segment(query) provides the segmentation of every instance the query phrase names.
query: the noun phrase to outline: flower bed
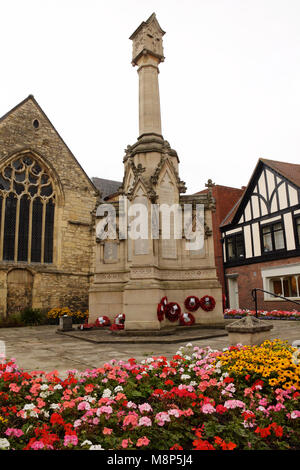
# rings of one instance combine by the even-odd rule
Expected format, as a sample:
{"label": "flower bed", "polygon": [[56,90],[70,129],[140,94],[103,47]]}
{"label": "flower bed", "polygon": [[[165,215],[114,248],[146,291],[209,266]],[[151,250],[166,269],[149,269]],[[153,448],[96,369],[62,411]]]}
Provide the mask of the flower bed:
{"label": "flower bed", "polygon": [[165,357],[149,357],[138,364],[134,358],[126,362],[113,360],[99,368],[82,372],[69,371],[66,379],[60,378],[57,372],[47,373],[39,371],[27,373],[18,368],[14,360],[3,361],[0,365],[0,449],[105,449],[110,450],[133,449],[152,450],[183,449],[208,450],[259,449],[299,449],[300,436],[299,403],[300,392],[299,377],[300,367],[295,359],[297,351],[279,340],[265,342],[261,347],[234,347],[224,351],[214,351],[189,345],[179,350],[169,362]]}
{"label": "flower bed", "polygon": [[[295,310],[291,311],[273,310],[272,311],[258,310],[258,317],[265,320],[273,320],[277,319],[284,320],[300,320],[300,312]],[[247,315],[254,315],[257,313],[253,310],[243,309],[224,309],[224,318],[227,319],[232,319],[230,318],[237,319],[242,318]]]}

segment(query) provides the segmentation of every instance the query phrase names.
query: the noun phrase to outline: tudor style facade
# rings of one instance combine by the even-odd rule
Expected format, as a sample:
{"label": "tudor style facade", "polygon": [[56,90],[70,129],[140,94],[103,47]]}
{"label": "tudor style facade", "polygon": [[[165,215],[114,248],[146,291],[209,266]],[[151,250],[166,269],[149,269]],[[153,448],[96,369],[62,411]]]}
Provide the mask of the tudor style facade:
{"label": "tudor style facade", "polygon": [[[255,169],[248,185],[243,194],[224,220],[220,228],[222,236],[224,268],[229,304],[229,308],[253,308],[253,302],[250,291],[254,288],[258,288],[298,301],[300,300],[300,165],[264,159],[260,159]],[[297,307],[291,303],[275,297],[267,293],[260,293],[258,308],[292,310]]]}

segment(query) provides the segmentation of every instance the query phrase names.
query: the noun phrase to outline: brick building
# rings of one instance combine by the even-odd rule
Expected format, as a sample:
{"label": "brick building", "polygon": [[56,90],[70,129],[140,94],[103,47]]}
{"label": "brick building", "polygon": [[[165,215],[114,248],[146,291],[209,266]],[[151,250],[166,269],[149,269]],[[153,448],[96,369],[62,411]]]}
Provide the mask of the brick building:
{"label": "brick building", "polygon": [[297,309],[296,305],[282,299],[274,297],[272,293],[300,302],[300,165],[264,159],[259,159],[248,185],[239,201],[234,205],[220,226],[222,236],[224,267],[229,304],[229,308],[254,308],[254,303],[251,294],[252,289],[259,288],[269,292],[258,294],[258,308],[268,310],[290,310]]}
{"label": "brick building", "polygon": [[215,209],[212,213],[212,228],[214,240],[214,244],[215,262],[218,278],[222,286],[222,292],[226,297],[226,290],[223,260],[223,250],[221,240],[220,225],[234,205],[238,202],[244,192],[244,188],[236,188],[208,183],[208,188],[196,194],[206,193],[210,192],[215,201]]}

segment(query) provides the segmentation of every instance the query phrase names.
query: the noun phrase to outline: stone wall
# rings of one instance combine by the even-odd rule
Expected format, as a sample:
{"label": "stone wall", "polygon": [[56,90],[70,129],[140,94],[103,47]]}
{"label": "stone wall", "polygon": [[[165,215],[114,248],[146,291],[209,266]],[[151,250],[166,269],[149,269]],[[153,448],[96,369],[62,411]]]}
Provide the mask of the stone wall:
{"label": "stone wall", "polygon": [[8,286],[7,275],[10,270],[17,268],[29,268],[33,276],[32,299],[32,307],[46,309],[54,307],[67,306],[80,309],[87,308],[89,279],[93,272],[95,239],[94,232],[94,211],[97,203],[98,195],[97,190],[32,96],[31,95],[0,120],[0,168],[16,156],[27,152],[35,159],[44,164],[53,183],[56,194],[54,232],[54,244],[53,263],[49,264],[32,263],[28,264],[1,261],[0,252],[0,315],[6,315]]}

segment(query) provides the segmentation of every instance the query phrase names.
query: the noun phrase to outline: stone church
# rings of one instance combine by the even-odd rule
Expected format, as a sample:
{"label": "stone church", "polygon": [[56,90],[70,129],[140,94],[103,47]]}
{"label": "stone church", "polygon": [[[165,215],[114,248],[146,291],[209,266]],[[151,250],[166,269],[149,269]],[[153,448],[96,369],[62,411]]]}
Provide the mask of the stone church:
{"label": "stone church", "polygon": [[[179,157],[162,135],[158,78],[158,65],[164,61],[162,37],[165,33],[153,13],[130,37],[133,43],[132,63],[138,67],[139,85],[139,136],[137,142],[127,147],[123,160],[124,177],[122,182],[105,180],[98,177],[90,179],[36,101],[31,95],[0,119],[0,314],[5,316],[28,307],[46,309],[65,306],[75,309],[89,309],[92,320],[99,315],[113,316],[123,312],[126,316],[126,329],[159,329],[156,310],[161,297],[167,296],[169,300],[182,304],[188,295],[212,295],[217,303],[214,312],[201,312],[195,316],[198,323],[217,323],[222,321],[221,289],[216,275],[213,240],[211,233],[214,203],[209,186],[206,194],[187,196],[185,185],[179,178]],[[148,207],[154,203],[203,205],[205,212],[205,237],[203,250],[194,253],[185,251],[186,239],[174,240],[150,239],[145,242],[138,240],[97,240],[95,227],[99,218],[97,208],[104,199],[116,205],[119,196],[126,196],[129,202],[139,202]]]}

